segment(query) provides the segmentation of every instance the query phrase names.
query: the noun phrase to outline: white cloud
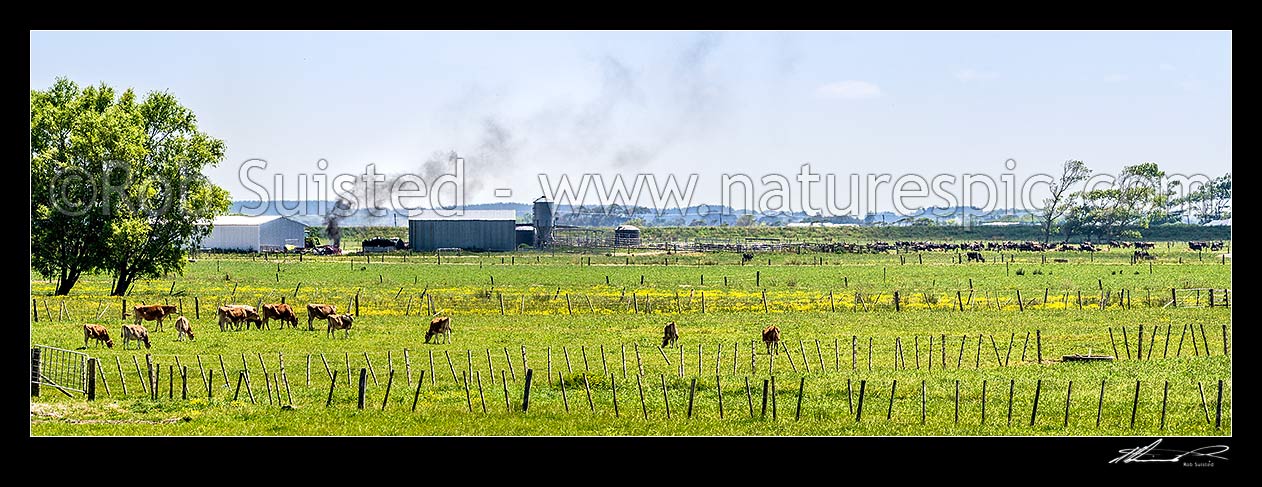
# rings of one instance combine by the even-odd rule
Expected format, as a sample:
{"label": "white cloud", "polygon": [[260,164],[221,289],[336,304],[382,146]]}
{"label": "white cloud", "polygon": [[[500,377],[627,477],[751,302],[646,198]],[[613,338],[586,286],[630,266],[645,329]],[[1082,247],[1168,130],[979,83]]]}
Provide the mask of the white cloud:
{"label": "white cloud", "polygon": [[1104,81],[1108,83],[1117,83],[1126,81],[1130,78],[1124,74],[1111,74],[1104,77]]}
{"label": "white cloud", "polygon": [[969,68],[957,71],[954,76],[962,82],[966,82],[984,80],[994,79],[998,77],[998,73],[994,72],[980,71]]}
{"label": "white cloud", "polygon": [[853,80],[847,80],[821,85],[817,90],[818,95],[826,98],[859,99],[873,98],[881,96],[881,89],[875,84],[863,81]]}
{"label": "white cloud", "polygon": [[1162,71],[1174,71],[1176,68],[1172,65],[1168,63],[1163,63],[1159,65],[1159,69]]}

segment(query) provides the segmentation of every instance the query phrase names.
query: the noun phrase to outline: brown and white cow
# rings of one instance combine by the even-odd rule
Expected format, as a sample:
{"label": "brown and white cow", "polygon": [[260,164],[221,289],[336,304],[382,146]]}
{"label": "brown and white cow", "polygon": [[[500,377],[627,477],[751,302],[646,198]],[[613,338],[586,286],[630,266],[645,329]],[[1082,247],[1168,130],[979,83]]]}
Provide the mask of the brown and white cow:
{"label": "brown and white cow", "polygon": [[176,321],[174,325],[175,328],[178,333],[177,341],[182,341],[186,335],[190,341],[194,341],[194,334],[190,324],[186,317],[181,315]]}
{"label": "brown and white cow", "polygon": [[762,338],[767,348],[768,355],[774,354],[778,354],[778,350],[777,345],[779,345],[781,334],[780,329],[775,325],[770,325],[763,330],[762,334]]}
{"label": "brown and white cow", "polygon": [[163,321],[166,316],[177,314],[177,306],[171,305],[151,305],[143,306],[134,306],[135,324],[140,326],[143,321],[157,321],[157,326],[155,331],[159,331],[163,329]]}
{"label": "brown and white cow", "polygon": [[[431,320],[428,330],[425,335],[425,343],[429,343],[431,338],[438,335],[444,344],[449,342],[452,330],[451,325],[451,321],[449,317],[436,317]],[[434,341],[437,343],[438,339]]]}
{"label": "brown and white cow", "polygon": [[336,308],[334,305],[322,304],[307,304],[308,318],[308,323],[309,331],[314,331],[313,322],[315,320],[322,320],[328,317],[336,314]]}
{"label": "brown and white cow", "polygon": [[675,322],[670,322],[664,327],[663,336],[663,342],[662,347],[665,347],[678,341],[679,336]]}
{"label": "brown and white cow", "polygon": [[325,336],[331,335],[335,336],[335,330],[345,330],[344,337],[349,338],[349,331],[352,326],[353,320],[353,316],[349,314],[343,314],[341,315],[330,315],[326,317],[328,324],[327,335]]}
{"label": "brown and white cow", "polygon": [[266,304],[262,305],[261,311],[264,327],[270,328],[269,323],[270,319],[276,319],[282,322],[282,328],[285,322],[296,328],[298,321],[293,309],[290,305],[281,303],[282,304]]}
{"label": "brown and white cow", "polygon": [[84,330],[84,337],[85,343],[84,348],[88,348],[89,340],[93,339],[99,342],[104,342],[108,348],[112,348],[113,342],[108,333],[107,328],[101,325],[90,324],[86,324],[83,326]]}
{"label": "brown and white cow", "polygon": [[262,328],[262,321],[254,307],[246,305],[229,305],[218,307],[218,320],[221,331],[226,331],[226,325],[231,324],[236,330],[240,330],[241,322],[254,322],[258,327]]}
{"label": "brown and white cow", "polygon": [[[124,350],[128,349],[129,343],[133,340],[144,343],[145,348],[151,348],[151,345],[147,331],[145,327],[140,325],[123,324],[122,334],[124,339]],[[136,347],[139,348],[139,343]]]}

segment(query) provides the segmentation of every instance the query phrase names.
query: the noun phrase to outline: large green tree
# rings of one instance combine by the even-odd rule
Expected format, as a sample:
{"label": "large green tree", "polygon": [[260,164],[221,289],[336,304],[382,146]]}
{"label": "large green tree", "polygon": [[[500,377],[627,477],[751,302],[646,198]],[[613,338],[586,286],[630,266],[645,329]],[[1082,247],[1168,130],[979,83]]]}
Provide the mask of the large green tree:
{"label": "large green tree", "polygon": [[197,130],[195,115],[188,108],[181,106],[172,94],[164,92],[151,92],[137,107],[144,134],[144,153],[130,165],[127,184],[124,190],[126,204],[121,206],[118,217],[110,226],[106,266],[114,277],[113,295],[123,295],[136,279],[157,277],[166,272],[182,272],[188,252],[211,231],[209,225],[198,225],[226,212],[230,205],[230,197],[227,191],[211,183],[204,173],[205,169],[218,166],[224,157],[224,142]]}
{"label": "large green tree", "polygon": [[46,91],[31,90],[32,265],[42,276],[58,278],[57,294],[67,294],[81,275],[101,271],[114,275],[113,295],[123,295],[136,279],[157,276],[164,272],[182,272],[188,250],[209,232],[209,228],[195,224],[226,212],[230,203],[228,192],[210,183],[202,171],[219,164],[225,155],[223,142],[197,131],[195,115],[168,93],[152,92],[139,102],[131,89],[120,93],[105,85],[81,89],[74,83],[61,77]]}
{"label": "large green tree", "polygon": [[33,268],[43,276],[57,279],[56,295],[66,295],[82,275],[102,270],[106,260],[108,232],[118,213],[121,196],[103,189],[111,183],[109,176],[114,169],[140,157],[143,151],[143,132],[135,106],[135,95],[129,90],[119,95],[109,86],[80,88],[69,80],[59,79],[46,91],[31,90],[31,254]]}

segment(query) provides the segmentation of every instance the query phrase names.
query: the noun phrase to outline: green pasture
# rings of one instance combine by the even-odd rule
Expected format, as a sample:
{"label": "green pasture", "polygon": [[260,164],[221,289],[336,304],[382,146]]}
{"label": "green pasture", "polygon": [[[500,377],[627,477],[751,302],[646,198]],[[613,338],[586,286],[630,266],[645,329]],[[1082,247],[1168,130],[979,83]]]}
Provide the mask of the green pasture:
{"label": "green pasture", "polygon": [[[1231,286],[1230,261],[1179,249],[1157,249],[1158,261],[1131,265],[1128,252],[1078,253],[1014,254],[987,252],[987,264],[955,264],[952,253],[864,255],[836,254],[761,254],[743,266],[739,254],[537,253],[443,255],[402,254],[328,257],[199,255],[183,275],[140,282],[125,299],[132,304],[173,303],[192,321],[197,340],[178,342],[169,321],[162,332],[150,321],[152,349],[122,350],[120,297],[106,297],[108,276],[88,276],[67,297],[51,296],[52,285],[32,272],[32,343],[68,349],[83,348],[82,323],[105,324],[117,344],[110,350],[93,343],[86,352],[100,360],[104,374],[95,403],[67,397],[48,385],[31,401],[33,435],[1210,435],[1231,433],[1231,311],[1223,306],[1208,307],[1209,289],[1216,289],[1216,305]],[[298,309],[299,327],[220,332],[212,310],[219,303],[279,302],[282,297]],[[354,313],[356,293],[360,309],[349,336],[328,336],[323,322],[307,332],[305,302],[327,302]],[[431,306],[453,317],[453,343],[423,343]],[[760,340],[760,330],[771,323],[783,329],[783,348],[772,363]],[[140,391],[147,352],[161,373],[158,401]],[[1065,354],[1115,354],[1120,360],[1106,363],[1060,362]],[[665,322],[679,323],[681,344],[658,351]],[[189,400],[181,400],[181,378],[168,382],[176,357],[188,370]],[[357,409],[356,385],[370,359],[373,373],[367,377],[365,410]],[[262,367],[290,386],[270,398]],[[762,416],[762,386],[775,374],[775,393]],[[533,372],[529,411],[521,412],[527,366]],[[253,404],[244,383],[234,402],[238,379],[248,366]],[[326,367],[338,373],[331,407]],[[1218,380],[1224,380],[1221,419],[1217,418]],[[795,418],[801,379],[805,378],[800,418]],[[697,381],[690,420],[687,407],[693,378]],[[202,376],[213,370],[212,399]],[[717,380],[722,386],[723,418],[719,418]],[[1178,306],[1170,304],[1170,288],[1178,288]],[[1064,407],[1072,380],[1068,427]],[[892,292],[900,291],[899,312],[893,307]],[[956,380],[959,384],[959,417],[956,423]],[[1031,427],[1036,388],[1040,401]],[[1144,360],[1138,359],[1141,324]],[[981,423],[983,380],[986,421]],[[863,411],[856,421],[861,386]]]}

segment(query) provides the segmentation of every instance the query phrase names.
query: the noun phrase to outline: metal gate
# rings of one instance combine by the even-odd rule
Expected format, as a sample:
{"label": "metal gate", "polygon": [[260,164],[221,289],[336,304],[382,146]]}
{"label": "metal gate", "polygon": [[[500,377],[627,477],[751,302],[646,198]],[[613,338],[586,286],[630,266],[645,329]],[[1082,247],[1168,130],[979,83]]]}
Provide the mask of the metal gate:
{"label": "metal gate", "polygon": [[39,396],[40,385],[48,385],[56,388],[69,395],[68,391],[87,393],[87,364],[89,356],[84,353],[37,344],[31,348],[31,378],[32,396]]}

